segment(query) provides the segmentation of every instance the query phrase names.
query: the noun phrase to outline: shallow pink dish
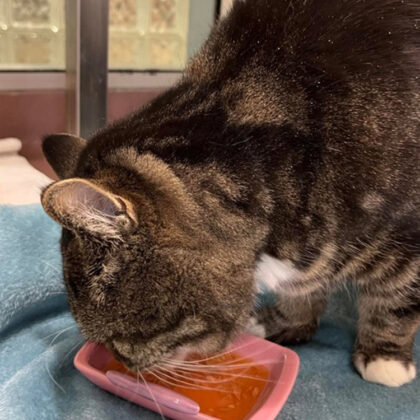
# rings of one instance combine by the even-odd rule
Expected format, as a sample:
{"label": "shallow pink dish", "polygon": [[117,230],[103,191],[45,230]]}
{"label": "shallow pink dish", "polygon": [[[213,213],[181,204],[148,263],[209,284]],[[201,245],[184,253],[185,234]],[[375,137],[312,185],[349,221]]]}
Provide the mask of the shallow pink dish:
{"label": "shallow pink dish", "polygon": [[[216,418],[200,412],[200,408],[197,403],[182,395],[158,385],[137,383],[134,379],[127,375],[112,371],[105,372],[106,367],[113,357],[111,353],[102,345],[88,342],[77,353],[74,360],[75,367],[96,385],[112,393],[156,412],[160,412],[164,415],[175,420],[215,420]],[[296,353],[291,350],[252,335],[242,335],[233,342],[229,348],[244,357],[254,360],[269,370],[270,375],[262,393],[251,411],[244,420],[273,420],[283,407],[294,385],[299,366],[299,359]],[[160,405],[158,409],[154,397]]]}

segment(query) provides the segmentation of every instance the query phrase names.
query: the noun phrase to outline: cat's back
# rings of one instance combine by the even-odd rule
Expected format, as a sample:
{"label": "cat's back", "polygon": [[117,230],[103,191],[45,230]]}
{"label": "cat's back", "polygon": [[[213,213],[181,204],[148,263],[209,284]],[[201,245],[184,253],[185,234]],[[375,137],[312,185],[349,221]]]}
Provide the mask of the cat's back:
{"label": "cat's back", "polygon": [[[306,194],[314,179],[324,179],[330,189],[336,188],[343,197],[350,197],[354,191],[386,190],[393,195],[404,193],[411,197],[419,181],[415,175],[418,164],[417,152],[420,133],[420,81],[419,77],[420,47],[419,25],[420,1],[380,0],[293,1],[285,0],[237,0],[230,14],[215,27],[202,49],[190,63],[180,84],[134,115],[99,134],[89,148],[109,151],[124,144],[133,145],[140,151],[151,151],[169,163],[178,160],[200,162],[211,159],[235,170],[241,161],[251,162],[262,157],[267,171],[271,172],[293,167],[294,173],[288,174],[308,186],[301,194]],[[247,171],[239,168],[241,174]]]}
{"label": "cat's back", "polygon": [[[280,0],[236,0],[230,14],[216,26],[201,52],[192,61],[187,71],[191,76],[195,74],[202,79],[210,76],[213,81],[219,78],[233,77],[251,64],[267,68],[280,75],[292,75],[314,81],[314,76],[323,76],[324,81],[357,75],[374,76],[383,77],[385,73],[393,73],[394,77],[405,78],[418,70],[420,42],[420,2],[395,0],[337,0],[333,2],[313,0],[298,1]],[[398,69],[404,73],[395,74]]]}
{"label": "cat's back", "polygon": [[[345,236],[358,235],[385,223],[395,224],[399,230],[402,223],[415,230],[418,223],[417,211],[420,199],[419,166],[420,112],[420,2],[392,0],[346,0],[326,1],[251,0],[236,2],[231,14],[216,28],[201,52],[191,63],[186,76],[199,83],[211,83],[236,92],[241,99],[228,109],[230,120],[237,124],[270,126],[272,135],[260,140],[254,139],[258,150],[266,148],[270,156],[266,177],[273,180],[278,202],[289,203],[290,210],[284,207],[278,212],[284,220],[293,219],[296,226],[309,214],[319,214],[337,224],[350,227]],[[291,133],[275,129],[279,126],[291,128]]]}
{"label": "cat's back", "polygon": [[[321,124],[334,125],[328,118],[333,115],[343,130],[344,120],[351,125],[348,116],[358,125],[364,124],[374,126],[378,115],[382,116],[382,122],[391,120],[397,125],[403,115],[412,128],[420,119],[420,2],[395,0],[342,0],[330,1],[308,0],[303,1],[275,0],[236,0],[230,14],[216,26],[200,53],[192,60],[186,71],[186,79],[213,89],[220,89],[229,114],[232,102],[242,102],[248,113],[267,123],[278,124],[291,123],[299,129],[319,128]],[[279,118],[274,117],[268,107],[277,108]],[[371,115],[375,106],[377,116]]]}

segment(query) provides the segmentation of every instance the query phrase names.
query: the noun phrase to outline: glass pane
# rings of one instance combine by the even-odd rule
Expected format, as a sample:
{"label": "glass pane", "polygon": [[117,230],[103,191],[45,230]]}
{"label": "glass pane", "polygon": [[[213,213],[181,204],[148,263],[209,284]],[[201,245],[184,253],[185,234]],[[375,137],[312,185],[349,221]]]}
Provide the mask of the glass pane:
{"label": "glass pane", "polygon": [[[182,70],[185,66],[192,45],[202,40],[204,27],[207,33],[212,23],[215,0],[109,0],[109,68],[126,70]],[[31,69],[38,70],[65,69],[65,0],[0,0],[0,69],[14,70]],[[189,42],[189,37],[194,37],[193,42]]]}
{"label": "glass pane", "polygon": [[11,0],[10,4],[11,12],[11,17],[12,23],[19,24],[29,24],[37,25],[35,24],[45,25],[49,24],[51,19],[51,6],[48,0]]}
{"label": "glass pane", "polygon": [[190,0],[110,0],[109,62],[110,69],[145,69],[182,70],[186,64],[189,22],[189,16]]}
{"label": "glass pane", "polygon": [[64,0],[0,0],[0,69],[12,69],[19,70],[34,69],[39,70],[64,69],[65,63],[65,53]]}

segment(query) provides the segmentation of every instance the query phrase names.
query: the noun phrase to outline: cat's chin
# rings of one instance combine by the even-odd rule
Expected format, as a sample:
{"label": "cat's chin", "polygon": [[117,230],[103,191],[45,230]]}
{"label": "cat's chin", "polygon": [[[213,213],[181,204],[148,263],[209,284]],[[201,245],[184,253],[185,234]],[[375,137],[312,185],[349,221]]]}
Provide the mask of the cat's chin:
{"label": "cat's chin", "polygon": [[176,349],[170,357],[171,360],[176,361],[180,361],[180,362],[188,360],[193,354],[197,354],[197,353],[191,346],[187,345],[181,347]]}

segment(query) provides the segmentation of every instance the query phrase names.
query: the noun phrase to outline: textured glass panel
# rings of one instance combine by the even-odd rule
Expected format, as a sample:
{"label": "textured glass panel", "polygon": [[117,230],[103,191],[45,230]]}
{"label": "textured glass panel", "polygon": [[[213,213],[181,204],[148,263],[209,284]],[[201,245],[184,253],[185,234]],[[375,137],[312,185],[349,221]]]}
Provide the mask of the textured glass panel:
{"label": "textured glass panel", "polygon": [[109,46],[109,61],[115,66],[123,67],[128,68],[133,68],[137,67],[137,60],[139,56],[139,45],[140,41],[138,37],[131,37],[122,35],[120,36],[115,35],[111,35]]}
{"label": "textured glass panel", "polygon": [[178,36],[153,36],[149,38],[149,57],[150,61],[149,66],[153,68],[176,69],[181,69],[185,64],[185,48],[183,48],[183,42]]}
{"label": "textured glass panel", "polygon": [[19,64],[28,64],[32,63],[37,64],[48,64],[51,59],[51,54],[52,50],[51,45],[51,37],[43,34],[38,34],[33,32],[29,33],[16,34],[13,38],[12,45],[14,53],[14,61]]}
{"label": "textured glass panel", "polygon": [[175,25],[176,13],[176,0],[151,0],[150,25],[152,31],[157,32],[165,32],[169,30],[174,29]]}
{"label": "textured glass panel", "polygon": [[47,24],[50,20],[51,6],[50,2],[55,0],[11,0],[11,8],[12,20],[19,23],[40,24]]}
{"label": "textured glass panel", "polygon": [[111,0],[109,5],[110,11],[109,19],[111,26],[133,27],[136,25],[137,15],[137,0]]}
{"label": "textured glass panel", "polygon": [[[186,62],[189,24],[190,2],[211,2],[213,5],[215,0],[110,0],[109,59],[110,69],[127,69],[131,70],[154,69],[182,70]],[[65,43],[65,35],[64,18],[65,0],[0,0],[0,69],[64,69]],[[194,20],[199,20],[203,17],[196,13]],[[95,22],[92,22],[92,30],[95,30]],[[207,17],[203,20],[209,26]]]}
{"label": "textured glass panel", "polygon": [[0,0],[0,31],[4,35],[1,44],[1,51],[0,69],[64,69],[65,44],[64,39],[64,0]]}
{"label": "textured glass panel", "polygon": [[7,30],[7,21],[8,23],[7,15],[6,4],[6,0],[0,0],[0,30]]}
{"label": "textured glass panel", "polygon": [[4,33],[0,30],[0,64],[1,64],[7,61],[7,55],[8,57],[7,48],[6,37]]}
{"label": "textured glass panel", "polygon": [[[190,0],[110,0],[110,28],[109,63],[111,69],[159,69],[182,70],[186,64],[189,18],[189,10]],[[138,44],[134,43],[133,39],[139,40]],[[214,1],[212,0],[198,0],[202,1]]]}

